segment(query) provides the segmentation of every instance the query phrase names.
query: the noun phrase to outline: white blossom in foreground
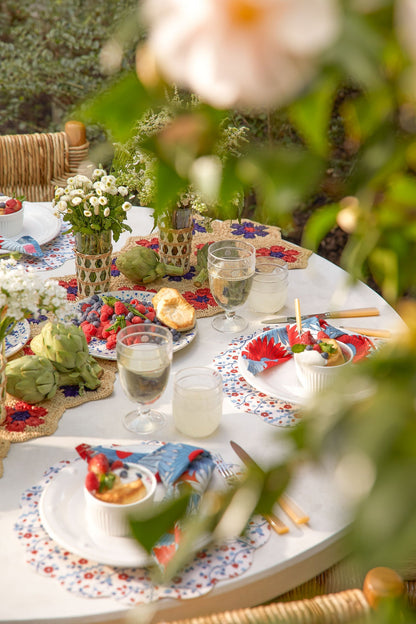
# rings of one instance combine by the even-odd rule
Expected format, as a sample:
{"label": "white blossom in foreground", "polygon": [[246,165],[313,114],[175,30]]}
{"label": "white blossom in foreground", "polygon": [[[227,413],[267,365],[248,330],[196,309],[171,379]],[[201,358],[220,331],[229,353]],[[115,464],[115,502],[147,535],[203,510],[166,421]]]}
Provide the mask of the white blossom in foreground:
{"label": "white blossom in foreground", "polygon": [[313,74],[316,58],[333,43],[338,33],[339,23],[338,0],[157,0],[147,0],[145,10],[150,27],[149,44],[160,68],[167,79],[194,92],[202,99],[219,108],[244,106],[253,107],[275,106],[286,102],[297,93]]}

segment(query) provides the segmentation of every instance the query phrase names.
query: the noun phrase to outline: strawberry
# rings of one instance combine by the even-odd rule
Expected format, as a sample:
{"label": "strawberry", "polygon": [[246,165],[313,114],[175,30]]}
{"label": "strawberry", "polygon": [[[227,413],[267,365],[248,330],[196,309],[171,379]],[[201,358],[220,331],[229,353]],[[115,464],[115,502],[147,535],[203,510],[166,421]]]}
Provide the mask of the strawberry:
{"label": "strawberry", "polygon": [[109,469],[109,463],[107,458],[104,453],[98,453],[91,458],[88,465],[88,470],[98,475],[107,473]]}
{"label": "strawberry", "polygon": [[85,479],[85,486],[89,492],[93,492],[97,490],[98,490],[100,483],[98,477],[95,473],[96,472],[88,472]]}
{"label": "strawberry", "polygon": [[10,214],[14,214],[14,212],[15,212],[13,208],[6,206],[4,210],[4,214],[6,215]]}

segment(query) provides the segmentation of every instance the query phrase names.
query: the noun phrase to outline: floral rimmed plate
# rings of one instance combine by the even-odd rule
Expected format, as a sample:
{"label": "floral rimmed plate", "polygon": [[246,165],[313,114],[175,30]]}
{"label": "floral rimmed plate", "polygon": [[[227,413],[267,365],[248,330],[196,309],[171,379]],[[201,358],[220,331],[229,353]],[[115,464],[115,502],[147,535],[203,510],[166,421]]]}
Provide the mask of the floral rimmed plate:
{"label": "floral rimmed plate", "polygon": [[[303,404],[309,396],[297,379],[293,357],[287,357],[288,349],[290,350],[290,343],[286,327],[271,329],[255,336],[249,341],[245,345],[239,356],[238,367],[241,374],[250,385],[263,394],[297,404]],[[374,344],[367,338],[361,335],[349,333],[329,325],[326,323],[322,324],[314,317],[303,323],[304,329],[310,330],[312,335],[316,337],[318,331],[323,330],[328,337],[337,339],[349,345],[354,353],[354,361],[365,357],[374,350]]]}
{"label": "floral rimmed plate", "polygon": [[[124,302],[129,302],[135,298],[145,305],[150,305],[155,292],[127,290],[121,291],[113,291],[106,293],[101,293],[100,296],[113,296]],[[100,339],[93,337],[89,344],[89,351],[92,356],[98,358],[116,361],[116,349],[107,349],[105,340]],[[182,349],[192,342],[196,335],[197,330],[196,326],[191,330],[181,333],[179,337],[173,342],[173,351],[175,352]],[[82,307],[88,299],[77,301],[75,308],[77,317],[81,313]]]}
{"label": "floral rimmed plate", "polygon": [[5,343],[5,353],[6,357],[9,357],[17,352],[26,344],[30,337],[30,326],[27,320],[25,319],[16,324],[12,333],[6,336]]}

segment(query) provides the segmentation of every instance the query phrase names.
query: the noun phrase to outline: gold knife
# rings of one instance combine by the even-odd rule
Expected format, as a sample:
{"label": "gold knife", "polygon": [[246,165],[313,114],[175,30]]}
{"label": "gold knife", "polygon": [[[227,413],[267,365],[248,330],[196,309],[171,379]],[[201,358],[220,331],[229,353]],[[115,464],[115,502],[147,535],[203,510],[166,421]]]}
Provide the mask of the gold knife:
{"label": "gold knife", "polygon": [[[291,519],[291,520],[297,524],[304,524],[309,522],[309,516],[302,511],[299,506],[286,495],[283,495],[278,501],[279,504],[285,512]],[[230,444],[233,449],[246,466],[251,466],[262,472],[264,472],[250,455],[239,445],[235,441],[230,441]],[[263,516],[269,521],[267,515]]]}
{"label": "gold knife", "polygon": [[[357,318],[373,316],[379,316],[380,314],[379,310],[374,307],[368,308],[361,308],[328,312],[301,315],[301,321],[309,318],[316,317],[320,319],[353,318]],[[261,322],[265,324],[292,323],[296,322],[296,316],[280,316],[278,317],[274,317],[263,319]]]}

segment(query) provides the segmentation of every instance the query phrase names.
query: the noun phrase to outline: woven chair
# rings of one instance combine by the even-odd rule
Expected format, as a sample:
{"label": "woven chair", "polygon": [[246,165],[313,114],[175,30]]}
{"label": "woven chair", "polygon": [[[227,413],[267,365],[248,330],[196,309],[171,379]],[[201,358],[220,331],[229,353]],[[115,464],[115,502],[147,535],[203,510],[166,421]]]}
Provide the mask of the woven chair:
{"label": "woven chair", "polygon": [[[388,568],[373,568],[365,577],[362,589],[349,589],[328,594],[294,600],[292,591],[280,597],[278,602],[250,608],[245,608],[181,620],[169,621],[169,624],[318,624],[351,623],[357,621],[364,622],[370,615],[372,608],[376,608],[380,601],[385,597],[394,598],[406,594],[409,604],[414,606],[415,588],[415,582],[404,582],[396,572]],[[312,582],[318,590],[325,580],[322,575]],[[300,597],[302,592],[312,589],[305,584],[294,590]],[[292,598],[288,603],[283,601]]]}
{"label": "woven chair", "polygon": [[0,136],[0,193],[18,197],[23,197],[28,201],[52,201],[55,185],[64,185],[68,177],[77,173],[81,164],[88,156],[89,145],[86,139],[85,127],[81,122],[70,121],[65,124],[65,131],[53,133],[41,133]]}

